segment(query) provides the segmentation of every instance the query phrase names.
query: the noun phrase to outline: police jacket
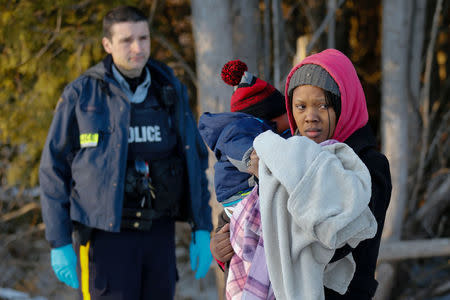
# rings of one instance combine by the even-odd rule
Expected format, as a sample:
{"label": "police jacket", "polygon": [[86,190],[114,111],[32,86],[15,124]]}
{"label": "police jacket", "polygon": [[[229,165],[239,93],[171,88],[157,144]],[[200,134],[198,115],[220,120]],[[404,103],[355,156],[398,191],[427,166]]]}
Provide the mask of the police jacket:
{"label": "police jacket", "polygon": [[[72,220],[90,227],[113,232],[120,231],[124,192],[124,187],[127,159],[130,112],[131,105],[115,80],[110,70],[111,56],[107,56],[103,61],[88,70],[65,88],[56,108],[54,116],[43,150],[39,172],[42,212],[46,228],[46,238],[54,248],[71,243]],[[161,78],[172,86],[176,95],[174,111],[178,134],[186,163],[189,190],[184,191],[190,203],[190,220],[193,230],[212,230],[211,210],[208,204],[210,195],[208,191],[205,171],[208,166],[208,153],[197,129],[196,122],[189,107],[186,88],[175,76],[169,67],[150,58],[147,65],[153,78]]]}

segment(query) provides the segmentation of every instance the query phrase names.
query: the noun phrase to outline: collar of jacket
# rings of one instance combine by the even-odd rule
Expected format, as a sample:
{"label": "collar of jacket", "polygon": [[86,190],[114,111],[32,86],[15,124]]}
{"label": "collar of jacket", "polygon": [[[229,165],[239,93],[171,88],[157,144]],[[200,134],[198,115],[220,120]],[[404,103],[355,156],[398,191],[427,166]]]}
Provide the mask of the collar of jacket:
{"label": "collar of jacket", "polygon": [[151,84],[151,77],[150,73],[147,69],[147,67],[144,68],[143,71],[146,72],[146,76],[144,80],[141,84],[137,86],[136,91],[133,93],[127,81],[117,69],[117,68],[113,63],[112,68],[112,72],[115,79],[119,84],[122,90],[127,96],[131,103],[142,103],[145,99],[147,95],[148,90]]}
{"label": "collar of jacket", "polygon": [[[178,82],[170,68],[163,63],[150,58],[147,63],[146,66],[150,72],[152,82],[154,81],[158,82],[161,86],[171,84]],[[112,70],[112,66],[113,62],[112,57],[109,53],[101,62],[94,66],[90,68],[82,75],[87,76],[106,82],[109,81],[115,81],[114,76]]]}

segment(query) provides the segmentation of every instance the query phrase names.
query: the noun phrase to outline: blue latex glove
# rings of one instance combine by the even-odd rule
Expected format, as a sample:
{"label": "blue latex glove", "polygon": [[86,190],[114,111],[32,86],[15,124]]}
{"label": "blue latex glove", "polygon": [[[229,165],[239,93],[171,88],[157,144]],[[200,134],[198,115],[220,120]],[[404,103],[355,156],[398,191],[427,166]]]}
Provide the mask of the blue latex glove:
{"label": "blue latex glove", "polygon": [[62,282],[71,287],[75,289],[79,287],[79,283],[77,277],[76,270],[76,266],[77,260],[76,255],[71,244],[70,244],[57,248],[51,249],[51,265],[58,279]]}
{"label": "blue latex glove", "polygon": [[190,255],[191,269],[196,272],[195,278],[198,279],[205,277],[210,267],[213,258],[210,249],[210,232],[203,230],[196,230],[191,236],[190,251]]}

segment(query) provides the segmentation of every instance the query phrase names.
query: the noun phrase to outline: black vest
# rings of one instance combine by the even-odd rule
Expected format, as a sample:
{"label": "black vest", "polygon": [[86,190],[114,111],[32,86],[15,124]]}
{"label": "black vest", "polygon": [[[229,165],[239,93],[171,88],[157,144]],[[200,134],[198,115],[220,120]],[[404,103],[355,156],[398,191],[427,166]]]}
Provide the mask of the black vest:
{"label": "black vest", "polygon": [[145,101],[139,104],[132,104],[129,134],[128,162],[125,186],[125,193],[122,217],[122,228],[141,230],[149,230],[153,220],[162,217],[171,217],[182,220],[181,215],[185,215],[189,204],[183,202],[188,197],[182,197],[187,193],[186,170],[184,158],[181,154],[177,136],[175,117],[173,111],[176,96],[172,87],[167,85],[162,86],[153,80]]}
{"label": "black vest", "polygon": [[176,151],[177,139],[175,129],[171,115],[168,109],[160,105],[161,101],[156,98],[160,96],[155,83],[152,83],[145,100],[141,103],[132,103],[131,108],[128,147],[128,161],[133,161],[137,159],[141,159],[147,161],[152,161],[171,156]]}

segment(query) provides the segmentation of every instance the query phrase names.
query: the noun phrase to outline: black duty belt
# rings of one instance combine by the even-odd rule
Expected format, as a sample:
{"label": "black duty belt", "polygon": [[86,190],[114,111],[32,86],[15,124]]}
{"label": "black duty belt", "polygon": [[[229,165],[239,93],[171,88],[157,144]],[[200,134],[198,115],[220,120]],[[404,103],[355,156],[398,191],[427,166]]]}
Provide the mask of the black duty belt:
{"label": "black duty belt", "polygon": [[123,229],[132,229],[136,230],[149,231],[151,228],[153,219],[154,220],[168,215],[167,214],[158,212],[152,209],[138,208],[123,208],[122,214],[121,227]]}

